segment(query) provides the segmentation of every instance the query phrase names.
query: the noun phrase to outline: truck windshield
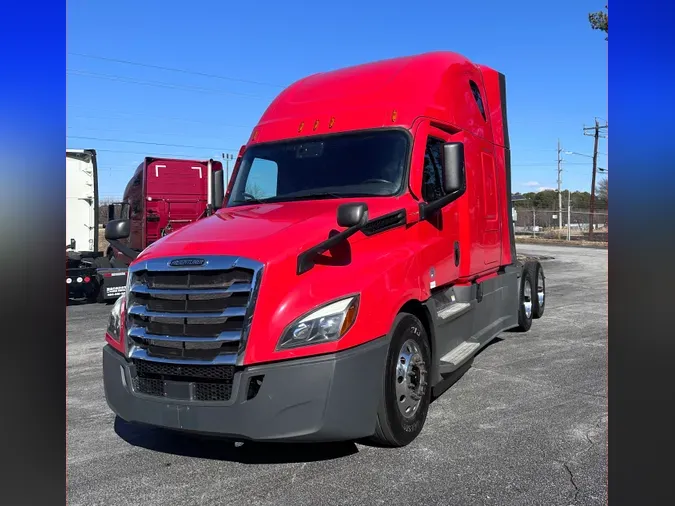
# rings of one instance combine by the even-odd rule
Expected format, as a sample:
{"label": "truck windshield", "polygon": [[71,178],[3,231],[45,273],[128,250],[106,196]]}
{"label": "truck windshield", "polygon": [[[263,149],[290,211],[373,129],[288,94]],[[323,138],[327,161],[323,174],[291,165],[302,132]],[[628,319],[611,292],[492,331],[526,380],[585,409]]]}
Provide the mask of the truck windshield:
{"label": "truck windshield", "polygon": [[341,198],[367,196],[390,196],[399,192],[403,184],[409,146],[409,137],[405,132],[398,130],[383,130],[345,134],[337,134],[314,138],[255,145],[245,151],[233,188],[228,207],[260,202],[275,202],[308,199]]}

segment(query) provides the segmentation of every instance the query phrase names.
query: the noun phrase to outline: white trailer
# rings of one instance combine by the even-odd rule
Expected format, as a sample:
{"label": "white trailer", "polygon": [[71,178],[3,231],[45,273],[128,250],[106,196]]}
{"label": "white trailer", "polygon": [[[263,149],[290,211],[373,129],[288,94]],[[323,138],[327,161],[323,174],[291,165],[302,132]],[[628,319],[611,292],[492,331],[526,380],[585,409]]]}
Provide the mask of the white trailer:
{"label": "white trailer", "polygon": [[72,251],[93,253],[98,251],[98,221],[97,217],[98,209],[98,193],[96,155],[94,150],[72,150],[66,150],[66,249]]}
{"label": "white trailer", "polygon": [[99,234],[99,214],[97,160],[95,149],[66,149],[66,281],[68,299],[84,299],[101,302],[115,300],[119,295],[119,289],[126,285],[126,268],[112,268],[108,259],[99,252],[98,238]]}

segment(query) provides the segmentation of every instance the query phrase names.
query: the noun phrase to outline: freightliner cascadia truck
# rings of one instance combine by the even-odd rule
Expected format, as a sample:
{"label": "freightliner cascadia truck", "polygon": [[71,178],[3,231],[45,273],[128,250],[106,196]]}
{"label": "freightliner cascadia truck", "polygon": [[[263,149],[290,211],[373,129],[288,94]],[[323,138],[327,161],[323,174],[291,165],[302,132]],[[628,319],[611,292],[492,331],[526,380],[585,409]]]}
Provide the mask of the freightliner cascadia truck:
{"label": "freightliner cascadia truck", "polygon": [[[403,446],[414,440],[423,428],[432,396],[438,396],[469,367],[475,355],[499,334],[508,330],[527,331],[544,310],[544,273],[538,261],[518,262],[515,249],[510,186],[510,149],[507,122],[505,78],[501,73],[451,52],[433,52],[313,75],[288,86],[269,106],[254,129],[216,213],[152,243],[131,263],[125,295],[114,304],[106,332],[103,359],[105,395],[110,408],[124,420],[177,430],[220,435],[231,440],[327,441],[371,439],[386,446]],[[115,241],[129,235],[129,220],[118,220],[107,225],[106,236]]]}

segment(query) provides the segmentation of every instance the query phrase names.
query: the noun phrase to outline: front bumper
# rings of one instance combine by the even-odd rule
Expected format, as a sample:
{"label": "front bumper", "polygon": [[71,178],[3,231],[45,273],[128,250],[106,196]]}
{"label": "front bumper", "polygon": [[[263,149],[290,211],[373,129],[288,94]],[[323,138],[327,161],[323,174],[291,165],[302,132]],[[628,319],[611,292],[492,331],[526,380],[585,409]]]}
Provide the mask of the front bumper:
{"label": "front bumper", "polygon": [[[235,373],[230,400],[225,402],[205,402],[153,397],[135,392],[131,387],[135,369],[124,357],[108,345],[103,348],[103,366],[105,394],[109,407],[124,420],[184,431],[218,435],[229,438],[247,440],[330,441],[353,440],[372,435],[375,431],[376,413],[381,391],[389,339],[382,337],[361,346],[333,354],[286,361],[279,363],[241,368]],[[255,396],[247,400],[249,379],[264,374],[262,385]]]}

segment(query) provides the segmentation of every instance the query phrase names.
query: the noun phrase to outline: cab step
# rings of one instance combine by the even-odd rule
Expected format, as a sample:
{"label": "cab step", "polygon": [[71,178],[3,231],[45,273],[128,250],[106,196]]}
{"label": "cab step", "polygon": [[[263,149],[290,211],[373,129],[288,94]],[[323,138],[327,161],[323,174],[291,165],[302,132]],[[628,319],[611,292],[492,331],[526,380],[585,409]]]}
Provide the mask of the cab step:
{"label": "cab step", "polygon": [[445,305],[438,309],[437,313],[437,317],[444,323],[458,317],[463,314],[469,311],[472,307],[471,303],[467,302],[455,302]]}
{"label": "cab step", "polygon": [[480,348],[481,344],[477,342],[464,341],[445,355],[440,358],[441,366],[458,366],[468,357]]}

